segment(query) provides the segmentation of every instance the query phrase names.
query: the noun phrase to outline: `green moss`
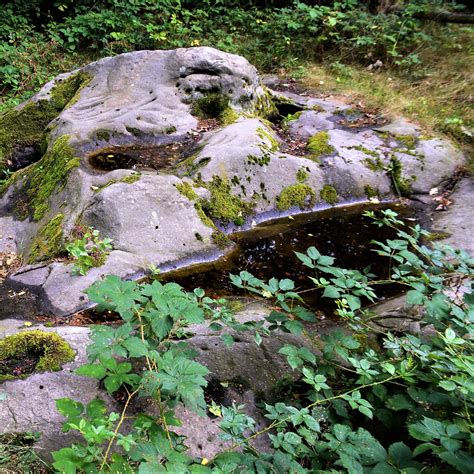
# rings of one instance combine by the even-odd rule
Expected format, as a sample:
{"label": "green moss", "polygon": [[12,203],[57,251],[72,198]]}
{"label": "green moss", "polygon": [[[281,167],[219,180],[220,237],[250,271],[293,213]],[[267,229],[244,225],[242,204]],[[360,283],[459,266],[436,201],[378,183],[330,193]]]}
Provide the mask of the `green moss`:
{"label": "green moss", "polygon": [[162,134],[163,133],[168,135],[173,133],[177,131],[177,129],[174,125],[170,125],[166,127],[162,130]]}
{"label": "green moss", "polygon": [[365,185],[364,188],[365,195],[370,199],[379,196],[379,190],[377,189],[372,188],[370,185]]}
{"label": "green moss", "polygon": [[226,126],[236,122],[239,117],[239,116],[231,107],[227,107],[219,116],[218,118],[221,124]]}
{"label": "green moss", "polygon": [[100,129],[95,132],[95,136],[97,140],[105,141],[107,142],[109,141],[111,137],[111,133],[109,130],[105,129]]}
{"label": "green moss", "polygon": [[212,233],[211,237],[216,244],[217,244],[219,248],[223,249],[229,246],[231,242],[231,241],[227,235],[221,231],[217,230]]}
{"label": "green moss", "polygon": [[[229,98],[222,94],[213,92],[215,93],[209,93],[193,102],[191,110],[192,114],[204,119],[211,118],[217,119],[222,125],[226,126],[235,122],[240,116],[229,106]],[[171,133],[177,130],[173,126],[174,130]]]}
{"label": "green moss", "polygon": [[51,98],[54,104],[62,108],[67,108],[72,106],[79,99],[80,91],[90,83],[92,79],[92,75],[82,71],[80,71],[62,80],[56,82],[51,92]]}
{"label": "green moss", "polygon": [[197,194],[191,185],[187,182],[184,182],[176,184],[176,188],[180,193],[191,201],[194,201],[198,199],[198,195]]}
{"label": "green moss", "polygon": [[303,183],[304,182],[308,179],[309,175],[308,168],[304,167],[303,167],[299,169],[296,174],[296,178],[299,183]]}
{"label": "green moss", "polygon": [[394,135],[395,140],[397,141],[406,148],[408,149],[412,149],[416,147],[417,139],[415,136],[409,135]]}
{"label": "green moss", "polygon": [[203,145],[198,146],[193,154],[176,164],[176,169],[181,171],[184,167],[186,176],[190,176],[196,172],[200,168],[210,161],[210,157],[202,157],[197,161],[203,148]]}
{"label": "green moss", "polygon": [[309,185],[300,183],[298,184],[291,185],[283,189],[277,198],[277,209],[281,211],[286,210],[294,206],[299,206],[302,210],[307,206],[312,206],[315,201],[315,192]]}
{"label": "green moss", "polygon": [[207,215],[204,210],[202,206],[202,202],[196,202],[195,204],[195,208],[197,212],[198,216],[204,225],[211,228],[216,229],[216,226],[212,220]]}
{"label": "green moss", "polygon": [[250,114],[265,118],[266,119],[270,119],[274,117],[278,117],[279,115],[278,109],[277,109],[269,91],[265,87],[264,93],[260,95],[253,101],[252,105],[249,110]]}
{"label": "green moss", "polygon": [[321,199],[328,203],[332,205],[336,204],[339,200],[336,189],[333,186],[329,185],[325,185],[320,191],[320,195]]}
{"label": "green moss", "polygon": [[381,159],[379,158],[379,154],[376,151],[368,149],[365,147],[361,145],[357,145],[357,146],[350,147],[356,150],[360,151],[367,155],[371,156],[377,159]]}
{"label": "green moss", "polygon": [[335,152],[335,148],[329,144],[329,133],[326,131],[322,131],[317,133],[310,137],[307,144],[307,148],[310,153],[309,158],[316,161],[322,156],[331,154]]}
{"label": "green moss", "polygon": [[363,160],[363,164],[372,171],[376,172],[379,171],[384,171],[385,167],[385,166],[382,160],[378,155],[375,159],[369,158],[367,158]]}
{"label": "green moss", "polygon": [[290,122],[295,121],[302,115],[303,111],[297,111],[297,112],[293,114],[289,114],[283,119],[281,123],[281,127],[285,130],[287,129],[290,123]]}
{"label": "green moss", "polygon": [[430,241],[434,241],[446,239],[452,235],[446,232],[430,232],[425,238]]}
{"label": "green moss", "polygon": [[90,76],[81,72],[79,72],[61,81],[57,81],[50,94],[51,98],[27,103],[23,108],[11,110],[0,117],[0,168],[7,167],[7,161],[11,156],[15,147],[20,147],[31,146],[39,149],[48,124],[55,118],[56,118],[65,107],[70,105],[78,91],[86,82],[90,81]]}
{"label": "green moss", "polygon": [[252,204],[244,202],[238,196],[231,194],[231,186],[228,181],[218,176],[214,176],[211,182],[200,182],[201,185],[210,191],[211,195],[210,200],[204,199],[200,200],[203,212],[211,219],[215,219],[224,223],[233,222],[238,225],[243,224],[245,217],[251,214],[253,208]]}
{"label": "green moss", "polygon": [[137,128],[133,127],[125,127],[127,132],[136,137],[141,137],[146,134],[141,130]]}
{"label": "green moss", "polygon": [[12,336],[8,336],[0,341],[0,361],[6,361],[13,358],[20,359],[28,354],[36,354],[40,356],[37,364],[34,370],[39,372],[46,371],[57,371],[61,369],[62,365],[75,359],[75,353],[69,345],[58,334],[39,330],[30,330],[21,332]]}
{"label": "green moss", "polygon": [[390,162],[389,172],[395,189],[399,196],[408,196],[411,191],[410,181],[402,176],[402,171],[403,169],[401,161],[396,157],[392,155]]}
{"label": "green moss", "polygon": [[261,156],[248,155],[247,159],[247,163],[250,165],[257,165],[262,167],[268,165],[271,160],[271,156],[267,153],[265,153]]}
{"label": "green moss", "polygon": [[191,113],[201,118],[218,118],[229,106],[229,99],[225,96],[221,94],[217,93],[209,93],[193,102],[191,110]]}
{"label": "green moss", "polygon": [[64,250],[63,239],[63,234],[62,223],[64,218],[64,214],[58,214],[42,227],[37,234],[31,245],[29,255],[28,263],[32,263],[53,258],[60,254]]}
{"label": "green moss", "polygon": [[141,173],[134,173],[129,175],[128,175],[121,178],[114,178],[110,180],[106,183],[98,187],[93,191],[97,193],[110,186],[117,183],[121,183],[132,184],[141,179]]}
{"label": "green moss", "polygon": [[28,206],[35,221],[39,220],[45,215],[49,208],[49,198],[54,192],[58,192],[62,190],[66,183],[66,179],[72,169],[79,166],[80,162],[80,158],[74,157],[74,150],[69,144],[69,136],[65,135],[56,140],[48,152],[44,155],[40,161],[30,166],[25,171],[23,179],[27,181],[25,187],[28,200]]}
{"label": "green moss", "polygon": [[279,144],[275,137],[267,130],[261,127],[258,127],[256,131],[259,138],[265,142],[261,144],[261,148],[263,148],[263,151],[274,152],[278,151],[279,147]]}

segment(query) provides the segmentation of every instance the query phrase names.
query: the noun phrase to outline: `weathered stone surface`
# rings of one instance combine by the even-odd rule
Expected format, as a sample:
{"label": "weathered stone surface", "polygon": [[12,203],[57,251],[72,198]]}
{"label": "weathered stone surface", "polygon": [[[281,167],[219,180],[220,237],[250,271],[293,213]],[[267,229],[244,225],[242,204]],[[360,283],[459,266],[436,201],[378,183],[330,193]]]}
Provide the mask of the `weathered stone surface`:
{"label": "weathered stone surface", "polygon": [[[23,380],[14,380],[0,383],[0,393],[3,397],[0,401],[0,433],[38,431],[42,434],[37,446],[39,455],[48,458],[50,452],[70,444],[79,438],[71,433],[62,433],[61,429],[64,419],[56,410],[55,400],[64,397],[69,397],[83,403],[87,403],[100,393],[97,380],[73,374],[73,370],[86,362],[85,348],[89,341],[87,328],[75,327],[43,328],[39,327],[43,330],[56,332],[67,341],[77,354],[75,361],[64,365],[62,370],[58,372],[34,374]],[[0,325],[0,338],[16,333],[26,328],[17,320],[1,320]]]}
{"label": "weathered stone surface", "polygon": [[415,148],[407,150],[407,152],[394,152],[394,154],[400,161],[402,167],[401,172],[402,177],[408,181],[413,193],[428,193],[430,189],[441,184],[450,178],[463,163],[464,159],[462,153],[458,150],[449,141],[442,139],[435,138],[433,139],[420,139]]}
{"label": "weathered stone surface", "polygon": [[18,234],[18,223],[14,220],[12,216],[6,216],[4,217],[0,217],[0,253],[4,253],[17,252],[18,248],[14,237]]}
{"label": "weathered stone surface", "polygon": [[[87,362],[86,347],[89,342],[89,329],[81,327],[62,327],[46,328],[40,325],[32,328],[56,332],[66,340],[77,353],[75,361],[65,365],[60,372],[34,374],[23,380],[16,380],[0,383],[0,433],[38,430],[42,436],[37,446],[41,455],[48,458],[50,452],[68,445],[77,439],[74,435],[61,433],[61,427],[64,420],[58,413],[55,406],[55,399],[69,397],[85,404],[97,397],[105,401],[111,410],[120,411],[120,407],[107,394],[95,380],[74,374],[74,369]],[[214,402],[227,406],[244,403],[246,413],[254,417],[261,428],[267,422],[255,404],[261,400],[271,400],[274,386],[285,374],[291,377],[285,358],[276,352],[284,344],[304,345],[314,350],[310,340],[282,333],[271,339],[265,337],[260,348],[249,335],[235,335],[236,341],[232,347],[226,347],[217,334],[204,325],[191,327],[194,336],[187,342],[198,352],[197,360],[209,367],[210,396],[215,398]],[[184,425],[176,430],[186,437],[191,454],[210,458],[225,445],[219,437],[219,421],[208,416],[200,417],[179,406],[176,413]],[[248,304],[246,309],[236,314],[238,321],[259,320],[269,313],[271,309],[259,303]],[[2,320],[0,324],[0,338],[26,330],[22,320]],[[145,411],[153,415],[157,413],[157,408],[150,400],[138,399],[131,408],[131,412]],[[258,446],[265,449],[267,445],[264,437]]]}
{"label": "weathered stone surface", "polygon": [[[114,248],[137,255],[143,256],[149,264],[153,263],[157,265],[180,258],[187,254],[214,249],[215,247],[211,239],[212,229],[202,223],[192,202],[177,191],[176,186],[181,180],[173,176],[146,175],[133,185],[133,192],[130,192],[130,184],[116,183],[97,193],[83,217],[83,222],[100,230],[102,235],[106,235],[114,241]],[[201,236],[201,240],[196,239],[196,235]]]}
{"label": "weathered stone surface", "polygon": [[336,126],[334,122],[328,119],[334,115],[330,112],[318,112],[313,110],[309,110],[301,113],[297,120],[290,121],[289,125],[289,129],[292,134],[300,136],[307,139],[308,138],[320,131],[334,129]]}
{"label": "weathered stone surface", "polygon": [[472,256],[474,256],[474,183],[472,177],[466,177],[457,186],[454,192],[449,198],[452,202],[447,211],[437,212],[433,213],[433,226],[434,232],[448,233],[449,236],[437,242],[447,244],[466,251]]}
{"label": "weathered stone surface", "polygon": [[405,135],[414,136],[420,136],[421,130],[418,125],[400,117],[396,117],[393,121],[386,125],[375,128],[376,131],[390,133],[388,134],[407,136]]}
{"label": "weathered stone surface", "polygon": [[[231,251],[218,231],[247,230],[252,224],[280,216],[325,209],[354,202],[369,204],[371,200],[393,200],[397,193],[392,181],[398,179],[404,182],[403,192],[426,193],[432,187],[449,178],[462,162],[462,155],[447,140],[423,138],[417,126],[399,118],[381,129],[344,124],[344,117],[359,113],[340,100],[287,93],[272,93],[262,85],[256,69],[243,58],[205,47],[166,51],[141,51],[102,59],[76,71],[58,76],[18,109],[53,100],[58,89],[80,73],[85,79],[73,97],[44,130],[49,152],[56,161],[44,168],[41,161],[19,172],[0,198],[0,250],[19,251],[28,264],[45,257],[34,253],[35,242],[47,240],[42,234],[53,219],[60,217],[63,243],[74,240],[77,226],[92,226],[114,242],[114,250],[103,267],[91,270],[86,277],[72,276],[69,262],[55,262],[43,270],[21,271],[10,276],[12,284],[25,286],[41,296],[44,310],[59,314],[73,312],[88,304],[82,291],[96,279],[111,272],[130,279],[142,274],[151,263],[164,270],[201,258],[216,258]],[[228,107],[217,114],[214,126],[200,122],[197,106],[212,97],[219,99],[212,107]],[[276,117],[272,94],[279,106],[293,114],[286,131],[278,133],[266,119]],[[324,133],[322,151],[313,152],[306,148],[292,156],[291,142],[309,140],[317,133]],[[62,167],[72,167],[65,175],[53,166],[62,156],[53,155],[55,144],[65,141],[71,157]],[[38,189],[49,190],[34,207],[30,203],[36,196],[28,195],[34,170]],[[53,256],[64,256],[64,248],[59,245]],[[38,185],[39,175],[46,180]],[[221,187],[215,190],[216,177]]]}
{"label": "weathered stone surface", "polygon": [[[236,107],[245,102],[244,97],[250,102],[264,92],[258,82],[256,69],[243,58],[205,47],[164,51],[140,51],[102,59],[85,67],[81,70],[92,75],[93,79],[80,93],[80,99],[70,107],[63,111],[53,124],[57,126],[50,136],[52,140],[65,134],[71,135],[73,144],[77,147],[85,147],[89,151],[97,145],[93,139],[101,129],[124,136],[124,142],[137,143],[133,131],[138,129],[145,135],[159,138],[168,135],[170,129],[174,128],[173,134],[183,135],[197,126],[197,119],[191,115],[188,103],[208,92],[214,91],[226,94]],[[47,95],[42,92],[34,100],[43,98]]]}

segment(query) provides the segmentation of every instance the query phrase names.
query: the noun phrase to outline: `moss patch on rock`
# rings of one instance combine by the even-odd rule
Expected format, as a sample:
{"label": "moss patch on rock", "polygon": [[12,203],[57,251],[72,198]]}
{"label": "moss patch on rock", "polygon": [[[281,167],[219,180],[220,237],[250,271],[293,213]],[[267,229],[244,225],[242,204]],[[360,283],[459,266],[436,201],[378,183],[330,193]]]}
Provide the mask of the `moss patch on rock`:
{"label": "moss patch on rock", "polygon": [[138,181],[141,177],[141,173],[135,173],[128,175],[121,178],[114,178],[102,185],[93,190],[97,193],[110,186],[117,183],[121,183],[132,184]]}
{"label": "moss patch on rock", "polygon": [[226,126],[236,122],[239,117],[239,116],[231,107],[228,107],[219,115],[218,119],[222,125]]}
{"label": "moss patch on rock", "polygon": [[329,144],[329,133],[326,131],[322,131],[315,134],[309,138],[306,148],[310,153],[308,157],[314,161],[318,161],[320,157],[334,153],[336,151],[334,147]]}
{"label": "moss patch on rock", "polygon": [[189,182],[183,182],[181,183],[176,184],[176,188],[180,194],[181,194],[191,201],[194,201],[198,199],[198,195],[197,194]]}
{"label": "moss patch on rock", "polygon": [[265,87],[264,93],[260,95],[254,100],[252,105],[249,110],[250,114],[269,119],[280,116],[278,110],[273,100],[269,91]]}
{"label": "moss patch on rock", "polygon": [[92,80],[92,75],[84,71],[80,71],[74,74],[73,74],[62,80],[57,80],[51,92],[51,98],[54,104],[67,108],[76,103],[79,98],[81,90],[85,88]]}
{"label": "moss patch on rock", "polygon": [[303,183],[304,182],[308,179],[309,175],[309,169],[305,167],[303,167],[299,169],[296,174],[296,178],[299,183]]}
{"label": "moss patch on rock", "polygon": [[218,176],[214,176],[212,181],[198,183],[210,191],[211,195],[210,200],[204,199],[200,200],[204,212],[209,218],[218,220],[224,223],[234,222],[237,225],[241,225],[245,222],[245,217],[251,214],[253,210],[253,204],[245,202],[231,192],[231,186],[228,181]]}
{"label": "moss patch on rock", "polygon": [[410,135],[394,135],[394,139],[407,149],[412,149],[416,147],[417,141],[417,137]]}
{"label": "moss patch on rock", "polygon": [[379,159],[379,155],[375,150],[371,150],[361,145],[357,145],[357,146],[350,147],[365,154],[366,155],[374,157],[375,159]]}
{"label": "moss patch on rock", "polygon": [[223,232],[219,230],[215,230],[212,234],[211,237],[220,249],[223,249],[227,247],[231,244],[231,239]]}
{"label": "moss patch on rock", "polygon": [[329,185],[324,185],[322,189],[320,191],[320,195],[321,199],[327,203],[332,205],[336,204],[339,200],[339,198],[336,190],[333,186]]}
{"label": "moss patch on rock", "polygon": [[191,109],[191,113],[201,118],[217,118],[227,109],[229,100],[226,96],[218,93],[209,93],[200,98],[195,100],[192,105]]}
{"label": "moss patch on rock", "polygon": [[302,209],[313,205],[316,197],[314,190],[307,184],[298,183],[298,184],[291,185],[283,189],[277,198],[277,210],[284,211],[294,206],[298,206]]}
{"label": "moss patch on rock", "polygon": [[366,158],[362,161],[365,166],[372,171],[376,172],[379,171],[384,171],[385,167],[385,166],[382,160],[379,156],[374,157],[376,158]]}
{"label": "moss patch on rock", "polygon": [[199,199],[198,194],[194,190],[191,184],[187,182],[183,182],[176,185],[176,189],[184,196],[191,201],[195,202],[194,206],[199,217],[202,223],[208,227],[216,230],[217,228],[212,220],[206,213],[203,208],[204,199]]}
{"label": "moss patch on rock", "polygon": [[[75,359],[75,353],[68,343],[57,334],[52,332],[47,332],[39,330],[30,330],[6,337],[0,341],[0,366],[2,370],[0,377],[4,379],[14,378],[15,374],[8,373],[8,366],[14,365],[14,361],[26,358],[34,358],[38,361],[33,368],[33,372],[55,371],[59,371],[64,364]],[[29,375],[23,372],[22,376]]]}
{"label": "moss patch on rock", "polygon": [[79,91],[92,80],[89,74],[80,71],[61,81],[57,81],[50,93],[50,100],[44,99],[34,102],[30,102],[20,109],[14,109],[0,116],[0,168],[8,168],[8,162],[16,147],[23,147],[30,146],[40,148],[47,125],[65,108],[71,105],[72,101],[79,96]]}
{"label": "moss patch on rock", "polygon": [[407,196],[411,193],[411,188],[410,181],[402,176],[403,165],[400,160],[396,156],[392,156],[390,160],[390,164],[389,171],[395,190],[399,196]]}
{"label": "moss patch on rock", "polygon": [[64,214],[58,214],[43,226],[41,228],[32,243],[30,249],[28,261],[29,264],[39,261],[48,260],[57,256],[64,250],[62,223],[64,219]]}
{"label": "moss patch on rock", "polygon": [[65,135],[56,140],[48,152],[44,155],[40,161],[23,170],[19,171],[24,182],[24,189],[26,189],[27,203],[28,208],[33,220],[37,221],[43,218],[46,214],[49,208],[49,199],[53,192],[60,192],[64,187],[68,176],[71,170],[79,166],[81,159],[74,156],[74,150],[69,143],[69,136]]}
{"label": "moss patch on rock", "polygon": [[274,152],[278,151],[279,147],[279,143],[277,139],[267,130],[262,127],[258,127],[256,131],[259,138],[265,142],[260,145],[264,152]]}
{"label": "moss patch on rock", "polygon": [[194,101],[191,108],[191,113],[196,116],[203,119],[215,118],[223,125],[229,125],[233,123],[238,119],[238,114],[229,106],[229,98],[222,94],[215,92],[209,93]]}
{"label": "moss patch on rock", "polygon": [[300,110],[291,115],[291,113],[285,116],[285,117],[281,122],[281,126],[283,130],[287,130],[288,129],[291,122],[298,120],[301,116],[303,112],[304,111]]}
{"label": "moss patch on rock", "polygon": [[374,198],[379,196],[379,191],[378,189],[374,189],[373,187],[369,185],[365,185],[364,187],[364,191],[367,198],[369,199]]}

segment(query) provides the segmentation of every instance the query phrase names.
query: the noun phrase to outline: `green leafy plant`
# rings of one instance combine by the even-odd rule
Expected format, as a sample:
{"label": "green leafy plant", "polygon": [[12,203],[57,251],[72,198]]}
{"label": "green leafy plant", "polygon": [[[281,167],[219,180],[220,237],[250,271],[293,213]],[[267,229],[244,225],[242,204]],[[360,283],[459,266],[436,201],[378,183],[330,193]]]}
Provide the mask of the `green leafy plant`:
{"label": "green leafy plant", "polygon": [[[178,402],[202,415],[206,408],[203,389],[206,385],[207,368],[193,360],[193,354],[184,343],[172,343],[173,339],[182,337],[186,325],[202,323],[206,315],[217,324],[217,320],[228,321],[229,315],[223,301],[207,298],[199,288],[192,293],[185,293],[180,286],[174,283],[163,284],[157,281],[150,284],[140,284],[130,281],[123,282],[117,276],[109,276],[104,281],[95,283],[87,292],[90,299],[98,304],[101,310],[116,311],[123,318],[123,324],[115,328],[97,326],[92,329],[92,343],[87,349],[89,363],[77,369],[78,374],[101,380],[108,392],[112,394],[122,390],[126,395],[122,413],[107,413],[104,401],[94,400],[86,406],[69,399],[57,400],[58,409],[67,419],[65,431],[76,430],[83,436],[85,444],[76,444],[53,453],[55,469],[61,472],[100,470],[108,472],[146,472],[161,472],[164,465],[169,472],[182,472],[195,463],[193,459],[184,453],[183,438],[173,433],[170,427],[179,425],[179,421],[174,417],[173,410]],[[135,416],[131,432],[125,435],[120,430],[131,402],[137,397],[147,397],[154,402],[159,412],[158,419],[143,414]],[[143,371],[135,372],[133,361],[145,364]],[[113,453],[115,446],[122,447],[124,454]]]}
{"label": "green leafy plant", "polygon": [[105,261],[107,255],[112,248],[112,240],[108,238],[101,239],[98,230],[89,227],[84,234],[82,238],[76,240],[65,247],[74,262],[73,270],[73,274],[85,276],[91,268],[102,265]]}
{"label": "green leafy plant", "polygon": [[[244,407],[211,405],[212,413],[219,418],[223,437],[231,445],[211,459],[195,459],[187,454],[183,439],[171,430],[178,423],[174,411],[177,402],[203,415],[206,406],[203,394],[208,370],[193,360],[193,354],[181,339],[189,324],[202,323],[207,316],[211,328],[217,330],[226,325],[237,331],[253,331],[256,345],[276,330],[310,335],[308,323],[316,319],[291,279],[263,281],[246,272],[230,276],[233,284],[261,297],[271,300],[274,308],[264,321],[240,323],[234,319],[224,300],[211,300],[200,288],[189,294],[176,284],[124,282],[112,275],[88,289],[89,298],[103,310],[116,311],[124,321],[119,327],[96,327],[92,329],[92,343],[88,348],[89,363],[78,369],[77,373],[101,380],[109,393],[125,393],[122,413],[108,413],[103,402],[93,401],[86,407],[71,400],[58,400],[58,410],[68,418],[64,429],[79,431],[85,442],[53,453],[55,468],[62,472],[90,471],[117,472],[305,472],[330,471],[364,473],[421,473],[434,468],[444,472],[471,472],[474,460],[472,454],[473,425],[471,419],[474,403],[472,325],[474,317],[472,285],[474,261],[467,253],[444,246],[427,247],[422,241],[429,234],[418,226],[406,227],[393,211],[385,210],[379,218],[372,212],[365,213],[378,226],[387,225],[397,230],[397,238],[374,243],[376,252],[388,258],[389,275],[380,280],[368,270],[360,271],[336,267],[334,258],[322,255],[313,247],[297,255],[321,296],[334,301],[334,312],[346,325],[321,337],[322,353],[317,355],[305,347],[286,344],[279,350],[299,377],[296,384],[274,404],[265,404],[266,427],[257,431],[255,421],[243,412]],[[367,304],[377,300],[375,287],[387,284],[398,285],[406,290],[406,304],[416,311],[417,330],[384,329],[379,316]],[[136,397],[149,397],[159,406],[158,417],[134,413],[131,430],[125,432],[121,429],[131,403]],[[273,452],[258,452],[251,443],[259,436],[268,436]],[[226,334],[222,336],[226,344],[233,344],[233,336]]]}

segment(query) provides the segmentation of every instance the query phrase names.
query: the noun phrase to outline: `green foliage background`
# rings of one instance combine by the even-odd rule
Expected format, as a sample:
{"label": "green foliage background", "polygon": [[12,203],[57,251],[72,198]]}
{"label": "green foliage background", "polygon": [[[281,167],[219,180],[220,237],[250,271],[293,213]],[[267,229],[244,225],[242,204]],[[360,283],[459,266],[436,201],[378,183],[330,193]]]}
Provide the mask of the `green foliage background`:
{"label": "green foliage background", "polygon": [[[226,301],[209,298],[201,288],[188,293],[175,283],[137,283],[110,276],[88,288],[88,296],[102,310],[118,312],[123,322],[118,327],[97,326],[92,329],[92,342],[87,349],[89,363],[77,369],[76,374],[99,379],[111,395],[121,390],[125,397],[121,413],[109,412],[102,400],[93,400],[86,406],[69,399],[57,399],[57,408],[67,419],[64,430],[80,432],[83,441],[53,453],[56,472],[169,473],[281,473],[338,472],[383,474],[409,473],[472,472],[474,384],[473,324],[474,308],[472,285],[474,261],[467,253],[444,246],[426,247],[422,240],[429,234],[418,226],[407,228],[390,209],[377,216],[372,212],[365,213],[377,226],[387,225],[397,230],[397,238],[374,243],[375,250],[390,261],[391,275],[383,281],[371,273],[337,267],[334,257],[321,255],[314,246],[297,255],[321,297],[335,300],[335,314],[345,322],[345,329],[336,328],[320,338],[322,354],[314,353],[306,347],[286,344],[279,351],[297,375],[297,383],[281,385],[276,403],[265,403],[263,408],[269,424],[258,431],[256,421],[246,414],[243,406],[219,406],[213,402],[207,407],[204,394],[208,369],[193,359],[196,355],[184,339],[189,325],[207,322],[212,331],[226,328],[253,334],[257,346],[278,331],[311,336],[309,324],[317,319],[291,279],[263,281],[244,271],[230,277],[235,286],[271,301],[272,309],[264,320],[241,323],[235,319]],[[178,402],[202,416],[208,408],[219,418],[222,439],[230,443],[211,459],[191,457],[186,451],[186,440],[172,430],[181,423],[174,412]],[[407,305],[418,309],[420,330],[386,330],[374,323],[379,316],[363,306],[377,300],[376,285],[397,284],[407,289]],[[130,403],[144,396],[159,409],[156,417],[129,411]],[[259,452],[252,442],[260,436],[268,436],[272,452]],[[230,333],[222,334],[223,343],[231,346],[235,340]],[[133,426],[127,433],[120,429],[127,418]]]}

